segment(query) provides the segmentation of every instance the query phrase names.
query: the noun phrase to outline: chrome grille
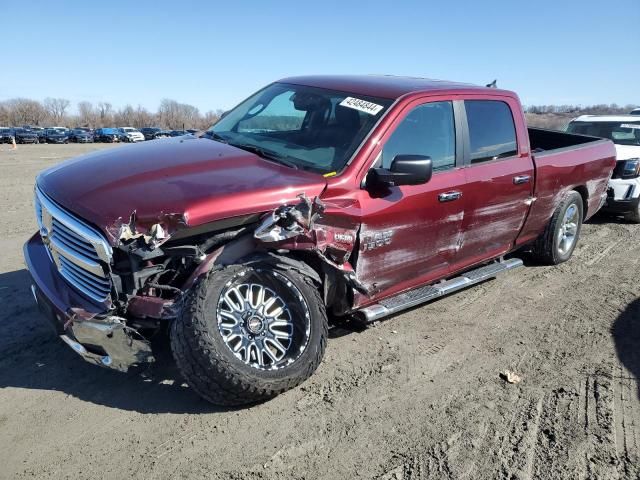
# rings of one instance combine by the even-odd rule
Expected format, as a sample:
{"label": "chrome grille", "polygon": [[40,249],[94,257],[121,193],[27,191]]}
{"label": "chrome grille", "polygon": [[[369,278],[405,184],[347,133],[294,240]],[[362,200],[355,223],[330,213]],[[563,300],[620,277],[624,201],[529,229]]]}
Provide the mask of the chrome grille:
{"label": "chrome grille", "polygon": [[112,255],[112,249],[99,231],[74,215],[54,201],[38,188],[35,189],[35,208],[41,236],[49,252],[52,259],[61,275],[71,286],[93,300],[100,302],[106,301],[109,297],[111,289],[111,283],[108,271]]}
{"label": "chrome grille", "polygon": [[51,239],[63,245],[67,249],[71,250],[76,254],[98,263],[100,260],[92,244],[85,240],[54,217],[53,220],[53,228],[51,236]]}
{"label": "chrome grille", "polygon": [[59,271],[66,280],[79,290],[87,292],[95,299],[105,299],[109,296],[111,287],[110,281],[106,278],[95,275],[77,266],[62,255],[59,257],[60,267]]}

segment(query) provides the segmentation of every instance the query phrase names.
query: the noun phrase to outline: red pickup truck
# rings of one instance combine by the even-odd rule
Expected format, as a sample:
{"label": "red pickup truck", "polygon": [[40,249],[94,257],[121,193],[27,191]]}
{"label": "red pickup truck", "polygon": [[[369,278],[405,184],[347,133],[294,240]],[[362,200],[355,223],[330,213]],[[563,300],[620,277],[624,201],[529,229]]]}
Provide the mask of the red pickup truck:
{"label": "red pickup truck", "polygon": [[63,163],[38,175],[35,191],[35,209],[40,230],[24,246],[34,297],[63,340],[88,361],[123,371],[154,360],[150,339],[167,330],[173,355],[189,386],[212,403],[237,405],[265,400],[301,383],[314,372],[323,357],[330,318],[350,317],[366,323],[477,283],[523,264],[509,252],[527,248],[541,263],[556,264],[568,260],[578,241],[581,224],[602,206],[617,154],[611,141],[586,136],[527,128],[517,95],[509,91],[448,82],[386,76],[311,76],[285,79],[269,85],[239,104],[200,137],[190,135],[98,151]]}

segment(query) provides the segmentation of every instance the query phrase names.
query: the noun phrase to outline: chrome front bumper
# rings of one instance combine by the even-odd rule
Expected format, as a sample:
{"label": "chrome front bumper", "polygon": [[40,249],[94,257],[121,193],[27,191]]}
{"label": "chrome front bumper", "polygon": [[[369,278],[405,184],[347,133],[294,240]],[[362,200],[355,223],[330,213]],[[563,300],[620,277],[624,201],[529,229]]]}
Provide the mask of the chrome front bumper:
{"label": "chrome front bumper", "polygon": [[103,308],[84,298],[64,281],[49,257],[40,237],[37,233],[24,246],[25,261],[34,283],[31,287],[32,294],[41,311],[54,327],[61,339],[83,358],[91,363],[120,371],[126,371],[133,366],[153,362],[154,358],[149,342],[133,328],[127,326],[124,318],[108,314]]}
{"label": "chrome front bumper", "polygon": [[76,340],[66,334],[60,335],[61,339],[88,362],[120,371],[127,371],[131,366],[153,362],[154,358],[149,343],[133,330],[128,328],[121,319],[114,317],[108,317],[100,321],[86,321],[74,323],[69,329]]}

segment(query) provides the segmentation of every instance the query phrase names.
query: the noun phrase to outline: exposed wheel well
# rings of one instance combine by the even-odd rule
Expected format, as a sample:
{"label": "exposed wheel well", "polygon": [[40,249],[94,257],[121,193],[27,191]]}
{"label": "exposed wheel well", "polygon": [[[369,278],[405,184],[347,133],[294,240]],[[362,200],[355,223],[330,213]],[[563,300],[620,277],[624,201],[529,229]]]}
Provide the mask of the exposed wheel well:
{"label": "exposed wheel well", "polygon": [[583,218],[587,218],[588,214],[587,212],[588,210],[588,201],[589,195],[586,187],[581,185],[582,186],[577,186],[572,190],[574,190],[580,194],[582,199],[583,205]]}

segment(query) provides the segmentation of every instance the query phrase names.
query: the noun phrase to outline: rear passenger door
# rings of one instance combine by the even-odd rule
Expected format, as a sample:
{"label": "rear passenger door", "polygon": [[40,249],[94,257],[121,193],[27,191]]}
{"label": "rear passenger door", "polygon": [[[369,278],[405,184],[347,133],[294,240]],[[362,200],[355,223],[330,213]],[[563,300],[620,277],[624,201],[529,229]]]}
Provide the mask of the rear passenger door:
{"label": "rear passenger door", "polygon": [[466,98],[463,102],[464,107],[461,111],[467,126],[464,142],[465,155],[466,193],[465,213],[462,226],[463,239],[457,261],[460,267],[470,265],[503,254],[511,249],[522,227],[529,209],[534,183],[534,167],[529,150],[526,132],[518,132],[514,120],[514,113],[520,114],[519,103],[509,97],[493,100]]}

